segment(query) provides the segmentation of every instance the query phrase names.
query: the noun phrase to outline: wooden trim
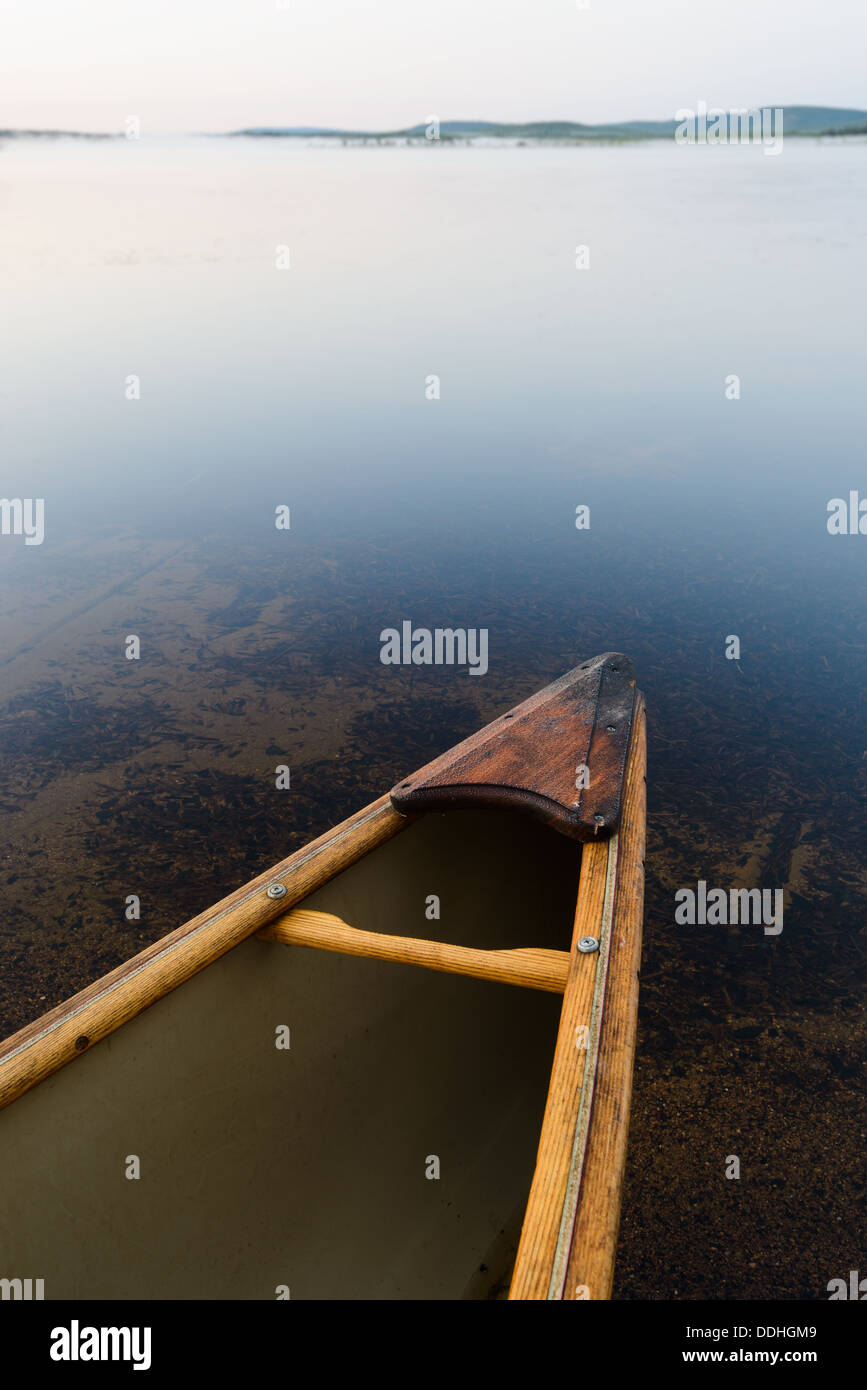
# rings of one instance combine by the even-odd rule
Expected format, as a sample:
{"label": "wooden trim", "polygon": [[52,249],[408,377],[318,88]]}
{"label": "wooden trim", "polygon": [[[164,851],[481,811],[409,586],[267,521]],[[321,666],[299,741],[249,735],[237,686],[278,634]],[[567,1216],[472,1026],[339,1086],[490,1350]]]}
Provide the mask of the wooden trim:
{"label": "wooden trim", "polygon": [[[385,795],[169,934],[64,1003],[7,1039],[0,1047],[0,1108],[4,1107],[187,980],[364,855],[393,836],[408,823]],[[273,881],[283,881],[288,893],[278,900],[267,897],[264,889]]]}
{"label": "wooden trim", "polygon": [[[392,804],[405,814],[470,807],[521,810],[569,837],[588,843],[613,833],[620,821],[625,766],[635,708],[635,676],[631,660],[621,653],[608,653],[583,663],[398,784],[391,791]],[[576,770],[585,764],[591,771],[588,786],[576,781]]]}
{"label": "wooden trim", "polygon": [[257,934],[260,938],[286,945],[309,947],[387,961],[416,965],[435,970],[563,994],[570,963],[569,952],[539,948],[482,950],[422,939],[390,935],[353,928],[333,914],[304,909],[298,909],[279,918]]}
{"label": "wooden trim", "polygon": [[[609,1298],[611,1293],[627,1136],[637,1018],[638,968],[640,964],[645,831],[646,734],[643,697],[638,697],[626,769],[622,828],[610,841],[584,847],[570,968],[535,1171],[510,1291],[510,1299]],[[574,947],[582,934],[599,938],[600,951],[582,957]],[[577,1029],[584,1029],[585,1048],[576,1046]]]}
{"label": "wooden trim", "polygon": [[627,775],[607,984],[590,1135],[584,1159],[581,1192],[562,1298],[609,1299],[612,1291],[627,1145],[637,1025],[643,917],[646,823],[646,721],[642,699]]}
{"label": "wooden trim", "polygon": [[583,936],[596,936],[600,930],[608,872],[609,854],[617,839],[588,844],[583,850],[570,965],[533,1182],[523,1224],[509,1299],[546,1299],[555,1256],[572,1155],[578,1109],[584,1077],[587,1048],[578,1045],[588,1039],[584,1030],[589,1029],[599,956],[577,952],[576,943]]}

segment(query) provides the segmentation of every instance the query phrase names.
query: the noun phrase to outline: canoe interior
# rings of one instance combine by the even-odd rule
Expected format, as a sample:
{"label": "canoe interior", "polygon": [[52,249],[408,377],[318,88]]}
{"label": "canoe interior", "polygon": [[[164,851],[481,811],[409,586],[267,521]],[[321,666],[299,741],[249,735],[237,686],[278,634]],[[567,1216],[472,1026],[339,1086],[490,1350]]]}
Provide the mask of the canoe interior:
{"label": "canoe interior", "polygon": [[[249,939],[0,1113],[0,1277],[44,1278],[46,1299],[272,1299],[287,1285],[293,1298],[489,1298],[505,1294],[534,1168],[562,1001],[558,995]],[[459,811],[423,817],[305,899],[304,905],[335,913],[354,926],[484,947],[570,947],[581,852],[579,845],[513,812]],[[424,901],[434,893],[441,899],[441,920],[427,921]],[[280,1024],[292,1031],[289,1051],[274,1047]],[[124,1176],[129,1155],[141,1159],[140,1179]],[[425,1178],[428,1155],[439,1156],[441,1177]]]}

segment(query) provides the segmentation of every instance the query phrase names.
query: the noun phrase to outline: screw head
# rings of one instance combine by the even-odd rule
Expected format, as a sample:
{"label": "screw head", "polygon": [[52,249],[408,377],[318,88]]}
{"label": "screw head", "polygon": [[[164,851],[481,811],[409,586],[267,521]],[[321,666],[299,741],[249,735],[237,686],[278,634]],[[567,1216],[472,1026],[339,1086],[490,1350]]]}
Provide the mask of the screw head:
{"label": "screw head", "polygon": [[600,813],[595,813],[593,817],[594,821],[597,825],[602,825],[605,821],[605,817]]}
{"label": "screw head", "polygon": [[267,896],[272,899],[279,899],[285,896],[287,892],[286,886],[280,882],[274,882],[269,885],[266,891]]}
{"label": "screw head", "polygon": [[591,953],[596,952],[599,948],[599,940],[591,936],[586,936],[579,939],[577,946],[578,951],[582,953]]}

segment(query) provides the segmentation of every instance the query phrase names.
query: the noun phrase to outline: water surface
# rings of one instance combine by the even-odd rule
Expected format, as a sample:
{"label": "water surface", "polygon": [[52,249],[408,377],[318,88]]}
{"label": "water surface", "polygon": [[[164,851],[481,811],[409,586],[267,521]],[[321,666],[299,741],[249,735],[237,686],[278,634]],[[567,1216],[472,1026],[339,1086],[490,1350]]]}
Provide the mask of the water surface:
{"label": "water surface", "polygon": [[[633,145],[592,148],[310,148],[286,141],[204,138],[132,142],[10,141],[0,144],[0,388],[5,496],[45,498],[45,543],[0,536],[0,803],[4,812],[0,1033],[23,1025],[572,665],[605,649],[629,653],[648,701],[650,734],[648,888],[639,1054],[617,1291],[620,1297],[824,1297],[827,1281],[858,1267],[863,1107],[865,934],[864,537],[827,535],[827,501],[867,487],[864,458],[865,141],[789,141],[775,160],[754,149]],[[697,882],[786,888],[785,931],[674,927],[674,891]],[[488,628],[490,672],[382,666],[378,633],[408,617],[418,625]],[[275,791],[276,764],[292,766],[291,792]],[[741,1181],[723,1179],[728,1154],[741,1156]],[[126,635],[141,637],[141,661],[124,659]],[[277,505],[291,506],[291,531],[274,529]],[[124,919],[127,894],[141,897],[141,920]],[[577,505],[590,506],[590,530],[575,530]],[[576,246],[590,247],[590,269],[575,269]],[[741,638],[741,660],[725,659],[730,634]],[[730,374],[741,377],[740,400],[725,398]]]}

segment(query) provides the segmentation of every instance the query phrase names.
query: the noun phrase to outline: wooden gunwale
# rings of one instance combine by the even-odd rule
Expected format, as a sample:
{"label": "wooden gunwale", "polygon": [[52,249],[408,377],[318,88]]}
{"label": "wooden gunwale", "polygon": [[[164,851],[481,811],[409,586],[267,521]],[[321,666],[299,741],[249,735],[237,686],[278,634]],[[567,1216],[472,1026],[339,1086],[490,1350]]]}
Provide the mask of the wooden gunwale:
{"label": "wooden gunwale", "polygon": [[[645,834],[646,729],[643,697],[637,694],[633,732],[626,767],[621,830],[608,841],[584,846],[570,966],[536,1165],[509,1295],[512,1300],[611,1297],[628,1126],[637,1020],[638,970],[640,966]],[[577,952],[577,941],[586,934],[599,939],[600,951],[587,955]]]}
{"label": "wooden gunwale", "polygon": [[[410,821],[394,809],[385,795],[156,942],[65,1002],[7,1039],[0,1047],[0,1109],[75,1059],[132,1018],[162,998],[314,890],[400,831]],[[279,880],[288,890],[280,899],[269,898],[264,889]]]}
{"label": "wooden gunwale", "polygon": [[646,720],[643,698],[639,696],[633,747],[627,768],[604,1009],[596,1071],[591,1128],[584,1157],[580,1199],[576,1213],[562,1297],[611,1298],[629,1127],[638,1012],[639,976],[641,962],[646,831]]}

